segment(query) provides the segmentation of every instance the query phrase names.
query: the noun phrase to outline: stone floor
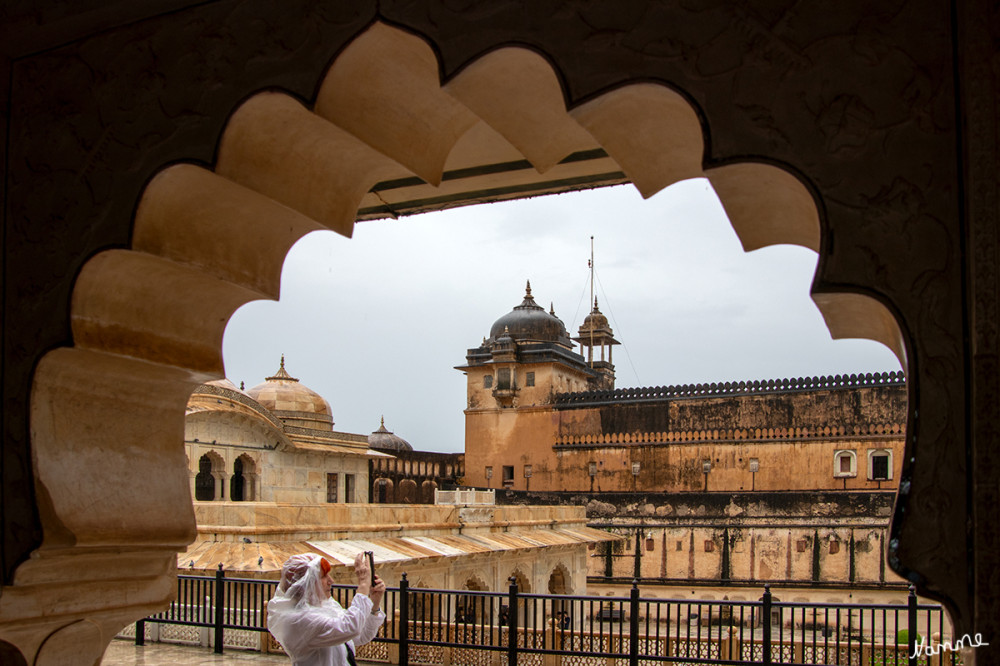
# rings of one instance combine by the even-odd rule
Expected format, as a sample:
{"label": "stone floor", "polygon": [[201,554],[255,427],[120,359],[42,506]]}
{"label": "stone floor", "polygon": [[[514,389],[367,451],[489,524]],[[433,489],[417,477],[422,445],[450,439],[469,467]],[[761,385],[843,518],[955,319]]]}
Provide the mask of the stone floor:
{"label": "stone floor", "polygon": [[[222,655],[216,655],[210,648],[194,647],[161,643],[148,643],[143,646],[136,646],[132,641],[115,639],[111,642],[101,662],[102,666],[158,666],[162,665],[197,666],[213,664],[255,664],[259,666],[269,664],[280,664],[287,666],[291,663],[288,657],[280,655],[267,655],[262,653],[229,649]],[[359,666],[381,666],[370,662],[359,661]]]}

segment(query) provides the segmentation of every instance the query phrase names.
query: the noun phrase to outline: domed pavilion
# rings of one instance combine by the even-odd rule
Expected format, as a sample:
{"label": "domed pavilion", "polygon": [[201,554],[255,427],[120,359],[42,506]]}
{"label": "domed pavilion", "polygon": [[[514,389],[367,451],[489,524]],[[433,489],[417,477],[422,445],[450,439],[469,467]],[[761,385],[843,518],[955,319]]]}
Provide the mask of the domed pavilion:
{"label": "domed pavilion", "polygon": [[287,373],[283,354],[278,371],[263,382],[246,391],[247,395],[269,410],[287,425],[322,430],[332,430],[334,423],[329,403],[321,396]]}
{"label": "domed pavilion", "polygon": [[[565,325],[556,315],[552,305],[547,313],[535,300],[528,280],[522,302],[492,324],[489,335],[480,346],[467,351],[466,364],[457,368],[466,372],[468,379],[468,409],[507,408],[549,404],[554,394],[614,387],[614,373],[609,354],[604,362],[603,346],[617,344],[605,319],[596,306],[584,325],[593,327],[596,335],[582,335],[577,339],[582,349],[590,346],[589,363],[574,347]],[[592,345],[602,346],[601,361],[595,361]]]}
{"label": "domed pavilion", "polygon": [[368,501],[369,460],[389,455],[370,449],[365,435],[335,431],[331,407],[328,401],[287,372],[283,355],[278,370],[258,385],[246,390],[227,379],[209,382],[197,388],[188,401],[185,422],[185,445],[190,467],[193,499],[200,502],[223,501],[254,501],[306,504]]}
{"label": "domed pavilion", "polygon": [[371,449],[389,453],[412,452],[413,448],[406,440],[385,428],[384,417],[382,417],[379,429],[371,433],[368,437],[368,444]]}

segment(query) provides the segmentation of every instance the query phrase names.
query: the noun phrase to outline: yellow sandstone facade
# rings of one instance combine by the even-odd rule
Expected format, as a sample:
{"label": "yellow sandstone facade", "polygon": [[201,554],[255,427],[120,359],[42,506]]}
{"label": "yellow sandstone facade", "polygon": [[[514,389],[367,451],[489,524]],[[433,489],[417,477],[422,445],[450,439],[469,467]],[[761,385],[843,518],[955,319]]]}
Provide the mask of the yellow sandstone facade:
{"label": "yellow sandstone facade", "polygon": [[606,584],[638,578],[643,584],[688,585],[773,583],[797,586],[882,588],[901,585],[903,580],[887,568],[889,521],[902,464],[907,401],[905,380],[901,373],[804,378],[715,384],[615,389],[611,351],[618,342],[596,303],[572,342],[561,320],[535,303],[529,285],[523,302],[495,322],[481,346],[468,350],[466,365],[459,367],[467,374],[465,484],[497,490],[504,502],[585,504],[591,524],[622,535],[623,541],[593,546],[588,564],[590,580]]}
{"label": "yellow sandstone facade", "polygon": [[[466,439],[466,485],[532,491],[634,492],[872,490],[895,489],[900,472],[906,420],[906,387],[901,373],[626,389],[614,389],[614,367],[610,360],[611,345],[617,343],[596,305],[579,332],[580,353],[575,353],[561,320],[535,304],[529,287],[523,303],[497,321],[480,347],[469,350],[463,370],[467,376]],[[590,336],[590,326],[597,325],[600,335]]]}

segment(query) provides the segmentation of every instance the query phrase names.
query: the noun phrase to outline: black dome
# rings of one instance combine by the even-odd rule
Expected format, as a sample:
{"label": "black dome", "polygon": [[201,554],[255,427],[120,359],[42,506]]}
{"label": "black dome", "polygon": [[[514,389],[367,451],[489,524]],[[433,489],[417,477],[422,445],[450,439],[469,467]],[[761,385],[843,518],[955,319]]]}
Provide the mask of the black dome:
{"label": "black dome", "polygon": [[385,428],[383,418],[379,429],[370,434],[368,438],[369,448],[376,450],[402,452],[407,452],[413,450],[412,446],[405,440]]}
{"label": "black dome", "polygon": [[527,284],[524,300],[509,313],[496,320],[491,328],[490,335],[491,342],[499,339],[506,330],[509,336],[517,341],[531,341],[556,342],[567,346],[571,346],[565,326],[561,320],[553,314],[547,312],[535,302],[531,294],[530,280]]}

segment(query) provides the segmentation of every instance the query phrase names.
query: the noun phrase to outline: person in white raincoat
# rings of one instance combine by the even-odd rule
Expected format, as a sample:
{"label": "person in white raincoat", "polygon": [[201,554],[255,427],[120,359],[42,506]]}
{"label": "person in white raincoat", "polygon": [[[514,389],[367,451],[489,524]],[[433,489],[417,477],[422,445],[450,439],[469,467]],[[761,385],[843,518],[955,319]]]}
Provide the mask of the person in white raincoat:
{"label": "person in white raincoat", "polygon": [[385,615],[380,606],[385,590],[385,584],[376,575],[374,586],[367,558],[364,553],[359,553],[354,564],[358,582],[357,590],[349,608],[345,609],[330,596],[330,589],[333,582],[329,574],[331,566],[327,560],[315,554],[294,555],[284,563],[280,582],[276,592],[268,604],[268,629],[283,647],[295,666],[347,666],[355,663],[354,655],[356,648],[371,641],[385,620]]}

